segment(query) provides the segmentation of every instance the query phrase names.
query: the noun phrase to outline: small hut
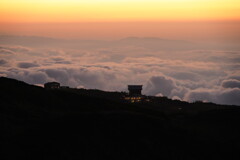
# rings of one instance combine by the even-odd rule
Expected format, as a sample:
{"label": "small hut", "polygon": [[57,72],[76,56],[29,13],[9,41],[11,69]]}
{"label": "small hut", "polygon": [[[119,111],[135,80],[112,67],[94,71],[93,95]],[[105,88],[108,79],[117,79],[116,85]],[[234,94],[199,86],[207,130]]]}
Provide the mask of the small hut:
{"label": "small hut", "polygon": [[59,89],[60,87],[60,83],[56,82],[47,82],[49,83],[45,83],[44,86],[45,89]]}

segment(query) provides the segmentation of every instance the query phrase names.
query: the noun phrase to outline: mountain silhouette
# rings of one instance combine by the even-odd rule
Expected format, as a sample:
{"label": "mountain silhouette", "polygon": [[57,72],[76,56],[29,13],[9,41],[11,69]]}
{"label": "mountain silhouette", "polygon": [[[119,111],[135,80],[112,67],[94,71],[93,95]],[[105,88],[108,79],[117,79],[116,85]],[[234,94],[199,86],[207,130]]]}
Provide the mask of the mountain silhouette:
{"label": "mountain silhouette", "polygon": [[240,109],[238,106],[228,106],[199,102],[191,103],[171,100],[165,97],[151,97],[153,101],[146,103],[131,103],[125,102],[122,98],[127,93],[115,92],[106,92],[98,90],[74,89],[63,89],[47,90],[43,88],[12,79],[1,77],[0,80],[0,119],[1,145],[3,149],[0,152],[1,159],[17,159],[21,158],[26,159],[84,159],[88,160],[101,159],[171,159],[175,160],[180,159],[204,159],[208,158],[217,159],[240,159],[239,155],[240,139],[239,135]]}
{"label": "mountain silhouette", "polygon": [[54,47],[59,48],[60,45],[62,47],[60,48],[79,49],[94,49],[111,48],[118,47],[122,48],[121,47],[125,48],[127,46],[146,48],[146,49],[155,51],[164,50],[180,50],[199,49],[197,45],[195,43],[182,40],[177,40],[163,39],[155,37],[128,37],[118,40],[92,40],[70,39],[60,39],[47,37],[29,36],[16,36],[4,35],[0,35],[0,40],[1,44],[8,45],[18,45],[30,47]]}

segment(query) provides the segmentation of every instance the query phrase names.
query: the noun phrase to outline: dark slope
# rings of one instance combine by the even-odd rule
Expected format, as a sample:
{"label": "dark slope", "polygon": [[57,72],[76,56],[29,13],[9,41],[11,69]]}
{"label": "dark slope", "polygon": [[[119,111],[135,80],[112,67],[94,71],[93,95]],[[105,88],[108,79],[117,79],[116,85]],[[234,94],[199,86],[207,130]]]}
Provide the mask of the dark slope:
{"label": "dark slope", "polygon": [[[239,127],[240,117],[240,113],[238,107],[234,106],[221,106],[213,104],[196,103],[192,104],[178,101],[172,101],[166,98],[160,99],[152,104],[128,104],[120,101],[121,93],[113,93],[94,90],[78,90],[74,89],[66,90],[48,90],[11,79],[5,78],[0,78],[0,119],[1,145],[3,148],[0,152],[1,159],[67,159],[166,159],[204,159],[208,158],[217,159],[239,159],[240,137]],[[173,109],[180,106],[183,108],[179,113]]]}

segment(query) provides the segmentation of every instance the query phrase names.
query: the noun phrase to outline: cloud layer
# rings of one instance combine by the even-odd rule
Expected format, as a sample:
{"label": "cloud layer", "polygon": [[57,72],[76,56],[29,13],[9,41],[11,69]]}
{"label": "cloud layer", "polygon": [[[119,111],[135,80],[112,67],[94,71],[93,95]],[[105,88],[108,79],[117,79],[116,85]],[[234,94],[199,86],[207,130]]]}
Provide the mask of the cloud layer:
{"label": "cloud layer", "polygon": [[36,47],[17,45],[0,45],[0,75],[18,79],[33,84],[43,84],[49,81],[58,81],[63,85],[67,85],[73,87],[81,87],[106,90],[111,91],[127,91],[127,84],[143,84],[144,88],[143,93],[149,95],[167,96],[170,98],[191,101],[195,101],[200,100],[223,104],[240,105],[240,51],[218,50],[206,50],[188,49],[179,51],[155,49],[153,50],[146,46],[128,45],[128,43],[117,46],[102,46],[86,47],[71,49],[64,47],[59,48],[50,46],[48,47]]}

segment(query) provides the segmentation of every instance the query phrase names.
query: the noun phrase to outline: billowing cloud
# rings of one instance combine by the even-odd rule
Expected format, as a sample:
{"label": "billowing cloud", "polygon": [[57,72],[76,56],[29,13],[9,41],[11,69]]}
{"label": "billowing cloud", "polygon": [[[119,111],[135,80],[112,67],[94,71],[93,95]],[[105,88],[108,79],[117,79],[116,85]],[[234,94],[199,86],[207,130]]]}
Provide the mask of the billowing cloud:
{"label": "billowing cloud", "polygon": [[227,88],[240,88],[240,81],[238,80],[232,79],[228,79],[230,80],[224,80],[222,83],[222,87]]}
{"label": "billowing cloud", "polygon": [[201,89],[193,91],[191,91],[187,94],[186,95],[184,99],[185,100],[193,102],[194,101],[205,101],[217,103],[222,104],[239,105],[240,103],[240,89],[236,88],[232,88],[234,89],[218,90],[207,90]]}
{"label": "billowing cloud", "polygon": [[[123,41],[118,41],[107,44],[107,42],[101,43],[91,41],[87,42],[82,42],[85,46],[79,48],[75,47],[72,48],[62,45],[58,48],[46,44],[44,48],[39,48],[11,45],[2,45],[0,48],[0,75],[18,79],[33,84],[42,84],[49,81],[57,81],[64,85],[72,87],[80,87],[116,91],[127,91],[127,84],[144,84],[143,93],[148,95],[167,96],[170,98],[191,101],[201,100],[224,104],[233,104],[240,105],[239,99],[240,79],[239,66],[240,51],[235,51],[197,50],[181,50],[179,51],[161,50],[161,47],[153,50],[146,46],[140,46],[137,42],[131,43],[136,45],[128,45],[121,42]],[[142,40],[140,44],[145,45]],[[118,45],[117,43],[123,43]]]}
{"label": "billowing cloud", "polygon": [[27,53],[31,51],[31,49],[27,47],[12,45],[2,45],[4,46],[0,46],[0,53],[5,54],[13,54],[17,52],[18,53]]}
{"label": "billowing cloud", "polygon": [[14,54],[14,52],[10,50],[2,48],[1,46],[0,48],[0,55],[9,55]]}
{"label": "billowing cloud", "polygon": [[240,81],[240,73],[237,74],[239,75],[233,75],[229,76],[229,79],[232,79]]}
{"label": "billowing cloud", "polygon": [[152,95],[156,95],[160,93],[165,96],[170,96],[172,90],[177,88],[176,84],[170,79],[165,78],[167,77],[161,76],[153,76],[155,77],[151,77],[147,83],[146,86],[145,91],[146,89],[146,93]]}
{"label": "billowing cloud", "polygon": [[240,89],[238,88],[232,88],[234,89],[230,89],[224,90],[221,92],[217,94],[216,101],[215,101],[216,103],[225,104],[239,105],[240,103]]}

